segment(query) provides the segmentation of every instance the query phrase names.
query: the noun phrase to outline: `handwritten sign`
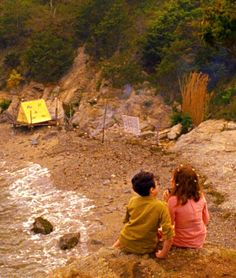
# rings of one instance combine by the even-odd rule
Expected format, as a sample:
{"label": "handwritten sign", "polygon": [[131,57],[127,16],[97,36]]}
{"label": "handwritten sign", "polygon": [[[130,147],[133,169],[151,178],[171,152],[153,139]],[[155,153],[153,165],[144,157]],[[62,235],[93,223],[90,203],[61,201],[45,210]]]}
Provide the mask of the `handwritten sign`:
{"label": "handwritten sign", "polygon": [[127,132],[131,133],[137,136],[141,135],[140,134],[140,128],[139,119],[138,117],[123,115],[122,116],[124,126],[124,130]]}

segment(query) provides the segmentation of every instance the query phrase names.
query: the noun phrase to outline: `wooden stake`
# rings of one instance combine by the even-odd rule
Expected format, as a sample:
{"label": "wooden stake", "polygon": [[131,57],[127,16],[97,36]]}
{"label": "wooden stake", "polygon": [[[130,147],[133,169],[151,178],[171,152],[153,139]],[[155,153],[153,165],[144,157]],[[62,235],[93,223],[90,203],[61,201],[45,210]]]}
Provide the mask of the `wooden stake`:
{"label": "wooden stake", "polygon": [[107,101],[106,99],[105,108],[103,122],[103,128],[102,139],[102,143],[104,143],[105,131],[105,125],[107,110]]}
{"label": "wooden stake", "polygon": [[56,121],[56,125],[58,125],[58,99],[56,96],[56,106],[55,111]]}

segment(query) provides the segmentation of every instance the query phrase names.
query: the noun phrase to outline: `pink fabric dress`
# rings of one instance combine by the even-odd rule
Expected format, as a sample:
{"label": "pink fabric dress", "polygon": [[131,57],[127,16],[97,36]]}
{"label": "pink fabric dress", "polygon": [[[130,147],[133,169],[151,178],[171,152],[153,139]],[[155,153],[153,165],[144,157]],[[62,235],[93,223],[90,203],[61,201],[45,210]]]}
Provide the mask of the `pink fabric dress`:
{"label": "pink fabric dress", "polygon": [[177,205],[177,196],[171,196],[168,201],[169,209],[172,221],[175,227],[175,236],[173,240],[173,245],[180,247],[201,248],[203,245],[206,235],[206,225],[209,220],[209,215],[205,198],[202,196],[198,202],[196,202],[190,198],[185,205]]}

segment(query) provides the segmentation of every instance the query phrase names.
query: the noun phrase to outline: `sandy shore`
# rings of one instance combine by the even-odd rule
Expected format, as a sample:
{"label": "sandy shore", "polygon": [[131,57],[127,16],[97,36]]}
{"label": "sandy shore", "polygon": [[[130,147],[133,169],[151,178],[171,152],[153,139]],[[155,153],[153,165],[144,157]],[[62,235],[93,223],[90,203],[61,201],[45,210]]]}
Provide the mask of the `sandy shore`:
{"label": "sandy shore", "polygon": [[[23,130],[21,129],[13,130],[12,127],[6,124],[0,124],[1,133],[0,148],[0,153],[1,157],[8,161],[17,160],[20,166],[22,161],[29,161],[37,163],[49,169],[55,186],[64,190],[74,190],[86,196],[93,201],[95,208],[92,217],[97,221],[99,228],[90,232],[90,239],[88,243],[89,251],[97,251],[101,246],[111,246],[118,234],[121,227],[126,205],[133,193],[131,189],[130,180],[133,175],[141,169],[151,171],[160,176],[161,185],[160,190],[159,197],[161,197],[163,191],[169,184],[171,173],[177,164],[183,161],[174,154],[169,154],[160,150],[158,146],[148,139],[142,140],[121,134],[119,130],[106,131],[105,143],[101,143],[101,138],[91,139],[81,135],[78,130],[72,131],[59,130],[56,128],[36,128],[31,131],[27,129]],[[230,214],[226,211],[222,211],[213,201],[211,196],[207,195],[211,217],[211,222],[208,228],[208,234],[207,241],[216,244],[227,247],[236,248],[235,235],[235,216]]]}

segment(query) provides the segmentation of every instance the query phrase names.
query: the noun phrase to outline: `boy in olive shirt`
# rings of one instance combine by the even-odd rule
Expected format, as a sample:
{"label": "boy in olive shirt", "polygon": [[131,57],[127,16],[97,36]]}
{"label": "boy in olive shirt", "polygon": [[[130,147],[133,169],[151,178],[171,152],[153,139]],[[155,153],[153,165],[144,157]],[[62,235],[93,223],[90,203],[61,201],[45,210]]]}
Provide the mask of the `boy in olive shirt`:
{"label": "boy in olive shirt", "polygon": [[172,244],[172,238],[174,234],[170,218],[168,209],[165,203],[155,198],[157,195],[157,190],[154,179],[154,175],[152,173],[141,171],[132,178],[132,182],[133,190],[139,195],[131,198],[127,207],[126,216],[124,220],[124,226],[120,233],[119,239],[114,243],[113,247],[116,247],[128,252],[139,254],[151,253],[156,251],[158,240],[157,234],[158,228],[162,228],[163,238],[163,248],[156,253],[156,258],[165,258]]}

